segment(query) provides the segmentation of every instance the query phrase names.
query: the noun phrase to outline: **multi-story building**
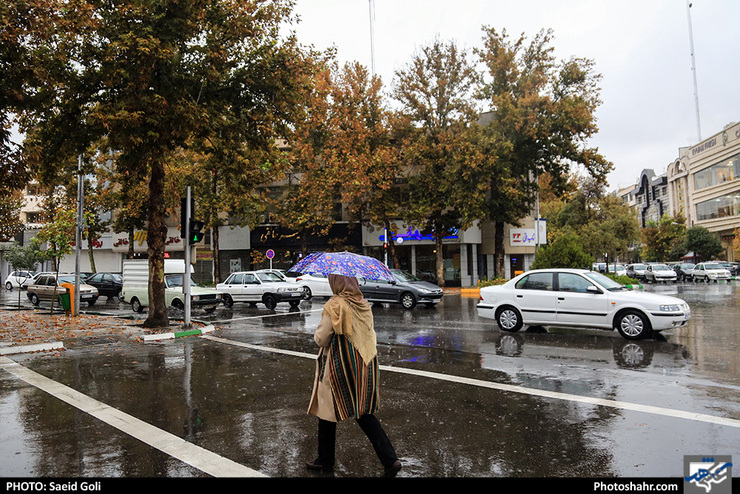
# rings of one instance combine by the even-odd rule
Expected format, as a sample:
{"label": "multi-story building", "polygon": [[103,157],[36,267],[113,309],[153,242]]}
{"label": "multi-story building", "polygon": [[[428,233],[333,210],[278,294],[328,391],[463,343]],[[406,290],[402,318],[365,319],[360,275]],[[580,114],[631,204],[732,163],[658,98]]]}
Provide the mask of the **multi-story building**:
{"label": "multi-story building", "polygon": [[736,229],[740,228],[740,123],[733,123],[726,126],[723,130],[693,146],[680,149],[678,158],[668,166],[667,175],[670,195],[675,206],[673,211],[682,213],[686,217],[688,226],[702,226],[719,235],[726,250],[726,259],[735,261],[732,245]]}

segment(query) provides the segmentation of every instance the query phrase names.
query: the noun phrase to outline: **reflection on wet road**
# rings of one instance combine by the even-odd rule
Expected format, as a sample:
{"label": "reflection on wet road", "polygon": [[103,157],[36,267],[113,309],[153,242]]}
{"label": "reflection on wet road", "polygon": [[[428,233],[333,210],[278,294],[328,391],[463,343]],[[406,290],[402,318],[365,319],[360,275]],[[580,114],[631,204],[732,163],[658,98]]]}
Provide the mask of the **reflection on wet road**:
{"label": "reflection on wet road", "polygon": [[[681,477],[684,454],[740,454],[740,361],[739,344],[740,288],[733,284],[685,284],[645,287],[649,290],[683,297],[692,307],[693,318],[686,327],[667,332],[651,340],[625,341],[615,331],[532,328],[509,334],[474,315],[477,299],[448,294],[436,308],[417,307],[409,312],[392,305],[374,306],[381,364],[383,410],[378,414],[405,464],[399,476],[424,477],[540,476],[545,477]],[[71,347],[59,356],[29,355],[12,357],[13,361],[188,443],[265,475],[285,477],[309,476],[302,463],[315,455],[315,419],[306,415],[316,349],[312,338],[324,301],[303,302],[299,308],[220,310],[210,316],[197,315],[219,328],[210,336],[150,344],[111,343]],[[0,373],[0,414],[8,425],[0,434],[7,461],[0,469],[4,476],[200,476],[209,474],[192,463],[132,437],[128,432],[95,418],[35,387],[24,385],[10,373]],[[337,476],[380,476],[380,469],[365,438],[352,423],[339,428]]]}

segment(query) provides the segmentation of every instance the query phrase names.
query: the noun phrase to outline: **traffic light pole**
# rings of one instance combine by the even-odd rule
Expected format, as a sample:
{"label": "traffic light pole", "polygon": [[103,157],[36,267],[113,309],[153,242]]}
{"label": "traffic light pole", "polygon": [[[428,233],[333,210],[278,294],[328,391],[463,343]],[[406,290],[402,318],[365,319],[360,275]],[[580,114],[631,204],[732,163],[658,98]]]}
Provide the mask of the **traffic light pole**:
{"label": "traffic light pole", "polygon": [[190,328],[191,324],[190,268],[191,264],[190,225],[193,212],[191,209],[191,190],[189,185],[187,191],[185,222],[183,226],[185,229],[185,246],[184,244],[185,252],[185,269],[183,281],[184,307],[184,328]]}

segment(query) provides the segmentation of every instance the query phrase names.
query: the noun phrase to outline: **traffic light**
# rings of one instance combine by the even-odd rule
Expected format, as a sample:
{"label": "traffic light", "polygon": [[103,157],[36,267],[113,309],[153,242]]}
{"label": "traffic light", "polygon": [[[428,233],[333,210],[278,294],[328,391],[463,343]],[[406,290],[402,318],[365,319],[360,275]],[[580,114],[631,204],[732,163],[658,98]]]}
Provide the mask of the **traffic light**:
{"label": "traffic light", "polygon": [[190,218],[189,223],[189,240],[188,244],[191,245],[195,244],[201,241],[204,235],[202,231],[204,226],[204,222]]}
{"label": "traffic light", "polygon": [[[188,219],[187,214],[187,199],[182,197],[181,202],[181,206],[180,229],[180,237],[184,239],[186,236],[186,227]],[[190,203],[190,215],[192,216],[194,209],[194,200],[195,199],[191,198]]]}

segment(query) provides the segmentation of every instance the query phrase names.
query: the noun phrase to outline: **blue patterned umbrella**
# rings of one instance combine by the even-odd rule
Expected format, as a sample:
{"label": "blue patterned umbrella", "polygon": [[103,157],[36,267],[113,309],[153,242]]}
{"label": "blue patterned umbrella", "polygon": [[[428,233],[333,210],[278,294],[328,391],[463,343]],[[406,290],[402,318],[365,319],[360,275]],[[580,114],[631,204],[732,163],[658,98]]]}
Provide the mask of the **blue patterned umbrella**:
{"label": "blue patterned umbrella", "polygon": [[396,278],[383,263],[377,259],[349,252],[320,252],[310,254],[291,267],[288,271],[306,274],[321,274],[325,275],[334,274],[352,277],[360,277],[373,280],[385,279],[392,282]]}

